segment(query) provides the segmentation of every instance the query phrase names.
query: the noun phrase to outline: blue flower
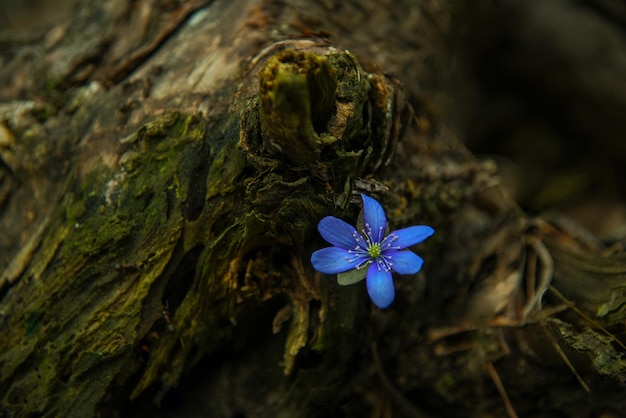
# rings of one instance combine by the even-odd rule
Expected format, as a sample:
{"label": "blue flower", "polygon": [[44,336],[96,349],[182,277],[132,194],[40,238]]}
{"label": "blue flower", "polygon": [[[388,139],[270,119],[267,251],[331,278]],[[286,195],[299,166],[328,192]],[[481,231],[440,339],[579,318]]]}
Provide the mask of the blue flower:
{"label": "blue flower", "polygon": [[387,308],[394,301],[395,293],[391,270],[400,274],[415,274],[421,270],[423,259],[407,248],[423,241],[434,233],[434,229],[428,226],[414,226],[398,230],[386,235],[387,226],[385,213],[379,202],[372,198],[362,194],[363,206],[363,225],[360,232],[355,228],[342,220],[329,215],[319,222],[318,229],[322,237],[333,246],[315,251],[310,258],[314,268],[324,274],[338,274],[338,282],[343,285],[355,283],[365,278],[368,293],[375,305],[382,309]]}

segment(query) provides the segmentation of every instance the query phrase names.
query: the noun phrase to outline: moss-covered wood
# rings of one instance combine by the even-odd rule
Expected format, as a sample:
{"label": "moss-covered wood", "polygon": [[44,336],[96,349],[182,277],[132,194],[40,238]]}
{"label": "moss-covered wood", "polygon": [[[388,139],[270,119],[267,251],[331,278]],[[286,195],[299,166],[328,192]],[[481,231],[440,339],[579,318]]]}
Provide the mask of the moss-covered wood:
{"label": "moss-covered wood", "polygon": [[[521,211],[501,184],[493,161],[475,159],[435,115],[421,83],[433,88],[444,57],[406,53],[420,40],[436,42],[455,8],[420,2],[420,10],[430,16],[428,23],[407,12],[413,3],[337,2],[333,11],[313,2],[271,3],[252,1],[195,2],[163,8],[116,3],[106,7],[78,1],[81,13],[49,27],[66,30],[18,74],[12,65],[0,71],[11,87],[0,92],[5,103],[0,106],[0,400],[5,416],[311,416],[461,416],[535,416],[540,413],[570,416],[618,412],[625,408],[622,387],[626,374],[624,336],[626,264],[620,245],[610,246],[557,218],[534,218]],[[370,304],[363,285],[343,286],[311,269],[309,254],[324,245],[316,230],[317,221],[328,214],[356,222],[360,192],[379,198],[394,229],[413,224],[432,224],[438,233],[419,249],[426,268],[415,277],[397,278],[397,301],[383,312]],[[408,28],[399,46],[384,43],[403,23]],[[85,30],[95,24],[101,29],[85,39]],[[381,20],[364,19],[370,7]],[[45,38],[33,38],[30,45],[37,48]],[[9,33],[0,42],[16,42]]]}

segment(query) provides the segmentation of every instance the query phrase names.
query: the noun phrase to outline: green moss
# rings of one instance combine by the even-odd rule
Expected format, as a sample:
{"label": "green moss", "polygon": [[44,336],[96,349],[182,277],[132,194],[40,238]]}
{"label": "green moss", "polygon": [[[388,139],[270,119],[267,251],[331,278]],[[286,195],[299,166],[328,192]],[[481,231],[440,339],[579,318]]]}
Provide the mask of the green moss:
{"label": "green moss", "polygon": [[[176,173],[184,163],[181,159],[183,148],[201,140],[203,129],[195,117],[175,114],[166,114],[161,118],[146,125],[139,130],[134,142],[139,151],[130,151],[131,157],[124,160],[124,168],[128,167],[132,158],[132,168],[129,172],[123,171],[115,171],[103,162],[97,163],[81,180],[64,202],[66,223],[74,228],[74,232],[65,243],[62,254],[67,253],[67,257],[75,257],[79,254],[91,256],[100,251],[105,251],[109,248],[125,248],[124,241],[134,234],[144,235],[156,230],[166,221],[168,205],[173,204],[173,200],[180,199],[180,185]],[[197,129],[188,129],[192,123]]]}
{"label": "green moss", "polygon": [[279,153],[295,161],[312,161],[319,157],[321,141],[318,135],[333,111],[337,85],[335,70],[324,57],[315,54],[287,49],[271,57],[260,72],[260,116],[263,139],[270,152]]}
{"label": "green moss", "polygon": [[[235,179],[241,174],[245,166],[245,159],[241,151],[232,144],[228,144],[219,151],[210,168],[207,178],[207,191],[206,198],[207,200],[217,196],[233,192],[237,186]],[[224,181],[228,179],[231,181]]]}
{"label": "green moss", "polygon": [[[183,221],[181,198],[190,192],[189,178],[179,175],[189,163],[187,150],[202,145],[205,125],[197,116],[174,114],[166,114],[140,129],[124,144],[130,149],[117,167],[111,167],[103,160],[90,164],[88,171],[76,171],[67,184],[58,212],[51,216],[48,232],[43,239],[43,250],[35,254],[25,274],[36,278],[37,293],[29,292],[25,303],[17,306],[30,314],[17,313],[11,317],[11,330],[0,343],[0,365],[3,379],[10,379],[27,358],[39,365],[39,370],[26,370],[20,377],[22,383],[11,385],[10,396],[19,400],[19,410],[34,412],[74,410],[74,416],[91,416],[95,403],[101,400],[110,383],[133,352],[130,348],[140,338],[137,334],[143,319],[143,304],[170,260],[181,233]],[[25,281],[15,288],[16,295],[29,290]],[[64,388],[44,382],[58,382],[60,374],[66,381]],[[20,344],[25,332],[29,337],[30,345]],[[54,351],[42,350],[43,345],[55,345]],[[54,407],[47,408],[47,401],[56,399]],[[73,402],[77,397],[82,399],[79,409]],[[40,370],[47,363],[50,369]],[[96,370],[98,379],[91,378]]]}
{"label": "green moss", "polygon": [[624,376],[626,376],[626,357],[622,351],[616,349],[617,345],[614,338],[600,333],[595,330],[588,328],[578,331],[568,324],[551,318],[551,322],[557,326],[560,333],[566,343],[587,359],[590,364],[599,375],[608,377],[614,379],[619,382],[623,382]]}

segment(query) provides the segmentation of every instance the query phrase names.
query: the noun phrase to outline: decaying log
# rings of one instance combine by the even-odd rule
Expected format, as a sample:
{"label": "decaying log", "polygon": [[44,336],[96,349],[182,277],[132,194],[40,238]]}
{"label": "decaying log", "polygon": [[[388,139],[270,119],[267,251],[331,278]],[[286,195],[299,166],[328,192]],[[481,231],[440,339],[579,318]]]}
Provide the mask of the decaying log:
{"label": "decaying log", "polygon": [[[3,417],[61,416],[346,416],[565,416],[614,415],[626,409],[622,388],[625,380],[626,260],[621,248],[608,246],[556,219],[534,218],[521,211],[501,184],[493,161],[476,159],[437,117],[421,83],[434,87],[437,52],[454,10],[448,2],[377,2],[216,1],[96,4],[77,0],[74,14],[19,39],[16,33],[4,33],[0,117],[0,392]],[[431,224],[438,232],[418,249],[427,264],[416,277],[397,277],[398,296],[391,308],[382,312],[369,303],[363,284],[343,287],[311,268],[310,253],[324,245],[316,230],[318,220],[330,214],[353,222],[359,211],[359,192],[379,198],[394,228],[417,224]]]}

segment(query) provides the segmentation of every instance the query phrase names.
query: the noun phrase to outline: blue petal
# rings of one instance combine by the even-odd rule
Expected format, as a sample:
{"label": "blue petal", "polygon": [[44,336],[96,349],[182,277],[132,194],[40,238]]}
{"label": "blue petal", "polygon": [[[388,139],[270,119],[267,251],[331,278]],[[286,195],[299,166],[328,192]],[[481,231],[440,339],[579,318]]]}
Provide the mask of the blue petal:
{"label": "blue petal", "polygon": [[386,251],[385,254],[387,256],[391,256],[391,266],[394,271],[400,274],[414,274],[418,273],[421,269],[423,264],[423,259],[411,251],[407,250],[403,251]]}
{"label": "blue petal", "polygon": [[357,245],[353,234],[357,232],[355,228],[342,220],[332,216],[327,216],[320,221],[318,225],[318,230],[323,238],[332,245],[348,250],[349,249],[354,249]]}
{"label": "blue petal", "polygon": [[326,274],[335,274],[347,271],[355,267],[355,262],[350,262],[347,260],[355,257],[353,255],[349,254],[347,250],[336,247],[327,247],[314,252],[311,257],[311,263],[316,270]]}
{"label": "blue petal", "polygon": [[361,194],[363,202],[364,222],[367,229],[367,224],[371,228],[372,234],[372,239],[379,244],[383,239],[386,227],[386,215],[380,203],[367,195]]}
{"label": "blue petal", "polygon": [[383,269],[379,270],[377,263],[372,263],[368,269],[366,281],[367,289],[369,295],[375,305],[382,309],[389,307],[395,298],[395,291],[391,272]]}
{"label": "blue petal", "polygon": [[394,236],[396,237],[393,241],[389,241],[392,247],[399,249],[403,249],[418,244],[434,234],[434,229],[429,226],[413,226],[392,232],[387,239],[389,239]]}

